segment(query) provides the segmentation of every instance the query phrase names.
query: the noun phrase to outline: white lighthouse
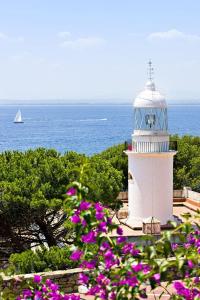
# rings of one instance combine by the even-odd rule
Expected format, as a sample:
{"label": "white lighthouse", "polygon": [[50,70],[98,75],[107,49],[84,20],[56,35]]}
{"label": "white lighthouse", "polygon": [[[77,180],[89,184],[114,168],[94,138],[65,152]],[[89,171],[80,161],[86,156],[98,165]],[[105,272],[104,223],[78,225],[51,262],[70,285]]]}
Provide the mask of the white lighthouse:
{"label": "white lighthouse", "polygon": [[167,105],[164,96],[157,90],[152,79],[152,64],[150,60],[149,65],[149,79],[146,84],[145,88],[136,98],[134,102],[134,131],[132,135],[132,147],[126,151],[128,158],[128,216],[127,223],[134,227],[141,227],[144,219],[153,217],[159,220],[161,225],[166,224],[168,220],[172,220],[173,208],[173,157],[177,151],[169,151],[169,144],[168,123],[167,110]]}

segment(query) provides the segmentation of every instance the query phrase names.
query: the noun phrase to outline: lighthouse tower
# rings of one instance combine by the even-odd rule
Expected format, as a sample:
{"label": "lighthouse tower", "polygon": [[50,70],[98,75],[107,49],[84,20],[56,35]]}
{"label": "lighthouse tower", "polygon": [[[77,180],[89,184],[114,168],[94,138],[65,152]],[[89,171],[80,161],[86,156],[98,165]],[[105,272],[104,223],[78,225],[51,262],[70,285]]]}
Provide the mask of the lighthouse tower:
{"label": "lighthouse tower", "polygon": [[132,135],[132,147],[126,151],[128,158],[128,215],[127,224],[136,227],[141,227],[144,219],[151,217],[158,219],[161,225],[166,224],[168,220],[172,220],[173,208],[173,157],[177,151],[169,151],[169,144],[168,123],[167,110],[167,105],[164,97],[156,88],[152,78],[152,74],[153,70],[151,60],[149,63],[149,78],[144,89],[136,98],[134,102],[134,131]]}

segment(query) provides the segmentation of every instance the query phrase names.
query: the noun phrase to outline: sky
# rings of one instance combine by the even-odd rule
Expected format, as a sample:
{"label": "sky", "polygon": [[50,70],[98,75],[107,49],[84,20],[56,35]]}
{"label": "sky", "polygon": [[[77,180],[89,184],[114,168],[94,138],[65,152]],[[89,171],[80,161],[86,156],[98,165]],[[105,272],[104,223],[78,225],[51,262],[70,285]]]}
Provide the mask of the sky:
{"label": "sky", "polygon": [[131,101],[143,89],[147,76],[147,63],[150,58],[153,62],[155,83],[158,89],[170,100],[194,101],[200,99],[200,16],[200,0],[169,0],[165,1],[157,0],[41,0],[0,0],[0,103],[4,101],[22,101],[26,103],[48,101],[86,102],[90,103],[105,102],[115,102],[123,103]]}

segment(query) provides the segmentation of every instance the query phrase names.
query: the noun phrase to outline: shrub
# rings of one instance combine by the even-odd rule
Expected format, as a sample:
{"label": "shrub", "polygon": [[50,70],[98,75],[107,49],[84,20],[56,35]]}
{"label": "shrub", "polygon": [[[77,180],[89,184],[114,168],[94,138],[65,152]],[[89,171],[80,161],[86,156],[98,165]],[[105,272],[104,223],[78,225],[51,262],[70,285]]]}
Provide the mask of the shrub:
{"label": "shrub", "polygon": [[25,251],[19,254],[12,254],[9,259],[9,265],[5,272],[5,273],[10,275],[13,274],[19,274],[34,273],[46,271],[63,270],[69,268],[73,268],[77,266],[77,263],[70,260],[70,256],[71,250],[67,247],[59,248],[57,245],[52,247],[48,248],[43,247],[34,251],[30,250]]}

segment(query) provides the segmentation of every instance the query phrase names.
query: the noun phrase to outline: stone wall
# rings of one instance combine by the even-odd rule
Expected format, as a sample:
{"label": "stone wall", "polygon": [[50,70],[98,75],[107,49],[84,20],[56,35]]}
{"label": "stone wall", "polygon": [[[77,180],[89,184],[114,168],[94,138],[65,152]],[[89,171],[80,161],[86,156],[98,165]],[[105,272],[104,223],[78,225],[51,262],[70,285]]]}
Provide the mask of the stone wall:
{"label": "stone wall", "polygon": [[[78,275],[83,271],[79,268],[75,268],[77,269],[71,269],[63,271],[57,271],[45,272],[37,273],[37,275],[41,275],[43,279],[51,279],[54,283],[58,284],[62,291],[66,293],[71,293],[78,292]],[[14,298],[13,298],[12,294],[16,292],[18,295],[21,290],[23,285],[24,287],[24,283],[29,282],[27,281],[32,280],[35,274],[26,274],[10,276],[6,276],[2,274],[1,273],[2,279],[0,289],[1,292],[6,292],[7,289],[11,289],[12,292],[8,298],[2,298],[7,300],[16,299]]]}
{"label": "stone wall", "polygon": [[193,190],[188,190],[188,198],[195,201],[200,202],[200,193],[192,191]]}
{"label": "stone wall", "polygon": [[184,198],[184,194],[183,190],[173,190],[173,198]]}

